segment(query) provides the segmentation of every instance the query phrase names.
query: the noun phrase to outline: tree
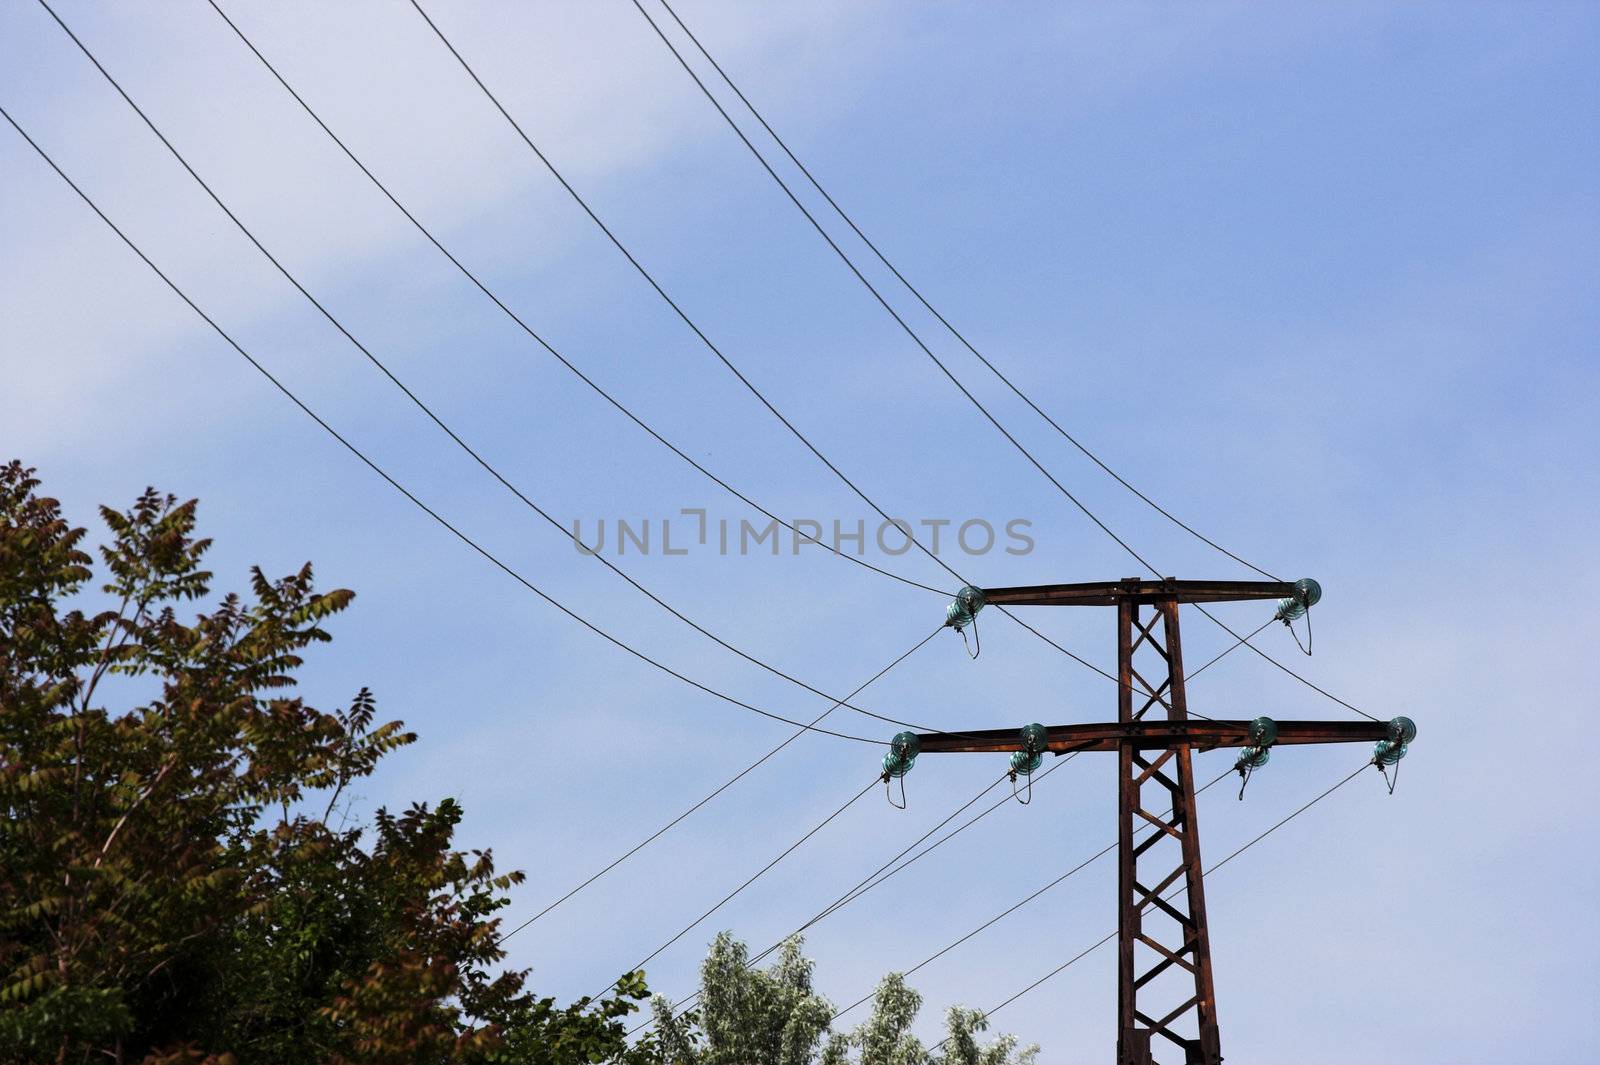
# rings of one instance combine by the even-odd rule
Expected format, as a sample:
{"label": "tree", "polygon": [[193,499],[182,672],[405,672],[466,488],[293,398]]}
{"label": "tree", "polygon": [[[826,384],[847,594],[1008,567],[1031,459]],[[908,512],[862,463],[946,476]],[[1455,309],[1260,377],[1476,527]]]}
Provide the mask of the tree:
{"label": "tree", "polygon": [[610,998],[560,1005],[527,990],[528,972],[503,969],[498,914],[522,872],[497,873],[491,852],[452,849],[462,810],[450,797],[350,826],[339,805],[353,782],[372,774],[384,755],[417,739],[397,721],[378,723],[374,696],[365,688],[334,712],[319,711],[294,692],[305,652],[332,639],[326,625],[353,602],[350,590],[317,591],[310,564],[275,581],[252,569],[248,595],[227,594],[186,622],[179,608],[210,600],[212,575],[202,567],[209,541],[195,537],[197,503],[146,490],[126,512],[100,508],[109,536],[96,562],[30,471],[15,461],[0,468],[0,1063],[142,1062],[146,1065],[390,1065],[565,1065],[613,1060],[635,1065],[1024,1065],[1033,1058],[1008,1035],[980,1048],[983,1015],[957,1008],[947,1014],[948,1039],[930,1052],[909,1033],[922,1001],[897,973],[880,984],[869,1021],[848,1033],[831,1033],[832,1006],[815,992],[799,939],[786,943],[771,968],[752,969],[744,945],[721,934],[703,965],[701,1006],[679,1018],[658,998],[656,1032],[629,1047],[624,1020],[647,995],[642,973],[625,974]]}
{"label": "tree", "polygon": [[751,967],[746,946],[725,932],[716,937],[701,968],[701,986],[698,1007],[675,1015],[671,1001],[659,996],[651,1002],[658,1042],[653,1049],[667,1065],[848,1065],[854,1057],[855,1065],[1032,1065],[1038,1047],[1019,1050],[1014,1036],[1002,1035],[986,1046],[980,1046],[976,1036],[987,1028],[987,1018],[979,1011],[954,1006],[946,1013],[946,1037],[937,1048],[925,1048],[910,1030],[923,1001],[898,972],[887,974],[878,986],[869,1019],[848,1033],[831,1033],[833,1006],[813,990],[813,962],[802,956],[799,936],[784,942],[774,963],[765,970]]}
{"label": "tree", "polygon": [[324,624],[351,604],[353,592],[315,590],[311,565],[274,581],[253,569],[248,597],[230,593],[186,623],[178,609],[209,598],[212,575],[201,567],[210,541],[194,537],[196,504],[147,490],[128,511],[100,510],[111,537],[99,552],[107,606],[90,611],[95,561],[29,470],[14,462],[0,469],[0,1062],[276,1063],[507,1062],[547,1065],[603,1060],[623,1051],[623,1019],[646,994],[640,973],[625,977],[613,998],[561,1007],[526,991],[527,972],[502,970],[498,912],[523,873],[496,873],[491,854],[451,849],[462,809],[449,798],[394,814],[380,809],[369,828],[329,824],[350,782],[371,774],[383,756],[417,738],[397,721],[376,724],[374,698],[364,689],[342,710],[321,712],[293,692],[304,652],[331,639]]}

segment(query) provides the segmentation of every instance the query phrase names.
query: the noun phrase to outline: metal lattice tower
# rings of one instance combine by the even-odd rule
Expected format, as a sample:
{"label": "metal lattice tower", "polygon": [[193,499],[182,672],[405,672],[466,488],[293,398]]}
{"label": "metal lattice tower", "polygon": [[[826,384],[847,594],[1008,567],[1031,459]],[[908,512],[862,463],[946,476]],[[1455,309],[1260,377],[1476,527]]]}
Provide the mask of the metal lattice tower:
{"label": "metal lattice tower", "polygon": [[[1221,1054],[1192,767],[1192,750],[1249,746],[1256,741],[1249,720],[1191,720],[1187,707],[1179,621],[1180,604],[1294,598],[1300,593],[1294,583],[1270,581],[1191,581],[1126,578],[1120,581],[963,591],[951,609],[952,625],[967,624],[983,605],[1115,606],[1117,612],[1118,714],[1116,723],[1056,725],[1044,730],[1045,742],[1037,751],[1013,728],[916,735],[916,749],[922,752],[1111,751],[1118,756],[1118,1065],[1221,1065]],[[1374,742],[1392,737],[1391,723],[1372,721],[1278,721],[1271,744]],[[1137,834],[1149,826],[1155,830],[1141,840]]]}

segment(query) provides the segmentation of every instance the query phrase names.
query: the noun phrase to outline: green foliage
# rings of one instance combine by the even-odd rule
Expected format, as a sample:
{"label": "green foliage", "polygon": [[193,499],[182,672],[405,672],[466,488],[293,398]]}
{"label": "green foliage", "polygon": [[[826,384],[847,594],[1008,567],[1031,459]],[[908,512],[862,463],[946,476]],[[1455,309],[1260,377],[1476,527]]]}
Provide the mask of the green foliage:
{"label": "green foliage", "polygon": [[798,936],[784,943],[776,961],[766,970],[750,967],[746,947],[725,932],[717,936],[702,966],[699,1005],[675,1016],[670,1000],[658,996],[652,1003],[657,1043],[652,1049],[665,1065],[1026,1065],[1032,1065],[1038,1047],[1019,1050],[1015,1037],[1003,1034],[987,1045],[978,1044],[977,1035],[987,1029],[987,1019],[978,1011],[953,1006],[946,1015],[946,1037],[937,1048],[926,1048],[910,1031],[923,1001],[898,972],[886,975],[876,990],[869,1019],[848,1033],[831,1033],[833,1006],[812,989],[813,963],[802,955]]}
{"label": "green foliage", "polygon": [[[383,756],[416,739],[397,722],[375,724],[375,699],[364,688],[345,709],[323,713],[293,693],[304,651],[331,638],[324,625],[354,599],[350,591],[317,592],[310,565],[276,581],[252,570],[249,598],[231,594],[186,622],[178,607],[209,598],[211,575],[201,565],[210,542],[194,537],[196,505],[148,490],[125,512],[101,509],[111,540],[99,551],[107,609],[87,613],[94,559],[31,474],[16,462],[0,468],[0,1062],[286,1063],[512,1062],[536,1065],[601,1061],[622,1052],[623,1019],[647,993],[637,973],[609,1000],[560,1008],[525,991],[526,972],[501,970],[497,912],[522,873],[496,873],[490,853],[451,849],[462,811],[452,799],[377,816],[370,830],[328,824],[349,783],[372,773]],[[114,696],[135,705],[103,706]]]}
{"label": "green foliage", "polygon": [[746,946],[725,933],[718,935],[701,967],[702,982],[699,1008],[673,1019],[670,1001],[658,997],[652,1004],[667,1065],[745,1065],[756,1062],[773,1065],[809,1065],[829,1026],[833,1007],[812,991],[812,963],[801,956],[798,940],[785,943],[775,964],[766,970],[749,967]]}
{"label": "green foliage", "polygon": [[[276,581],[253,569],[248,596],[227,595],[186,622],[178,608],[211,597],[205,540],[194,537],[196,505],[148,490],[126,511],[100,511],[111,538],[98,552],[103,583],[94,590],[95,560],[29,471],[16,462],[0,468],[0,1062],[183,1065],[466,1063],[524,1065],[1030,1065],[1033,1054],[1005,1035],[982,1047],[983,1015],[956,1007],[947,1014],[948,1039],[931,1051],[909,1033],[922,1001],[897,973],[883,979],[868,1020],[847,1034],[831,1032],[832,1006],[813,990],[813,965],[792,940],[768,968],[751,968],[745,946],[723,933],[705,959],[699,1008],[679,1017],[656,999],[657,1032],[629,1048],[624,1021],[648,995],[641,972],[625,975],[610,998],[561,1005],[526,990],[527,972],[501,969],[499,914],[522,873],[497,873],[490,852],[452,849],[462,810],[453,799],[377,814],[367,828],[335,816],[350,784],[373,773],[383,756],[416,740],[398,721],[377,723],[375,697],[364,688],[345,707],[324,713],[295,694],[295,676],[309,647],[330,641],[325,624],[352,603],[351,591],[317,592],[310,564]],[[98,592],[107,608],[85,611]]]}

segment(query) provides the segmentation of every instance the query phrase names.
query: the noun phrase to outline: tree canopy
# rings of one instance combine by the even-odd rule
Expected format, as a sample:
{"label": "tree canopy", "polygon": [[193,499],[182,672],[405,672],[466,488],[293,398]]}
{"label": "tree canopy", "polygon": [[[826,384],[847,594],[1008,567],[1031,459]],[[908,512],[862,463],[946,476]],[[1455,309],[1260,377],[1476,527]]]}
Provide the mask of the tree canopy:
{"label": "tree canopy", "polygon": [[678,1015],[658,997],[651,1028],[630,1044],[626,1019],[648,996],[642,972],[623,975],[608,998],[561,1004],[528,990],[529,972],[505,967],[499,915],[524,873],[496,871],[491,852],[454,849],[462,808],[449,796],[351,824],[348,787],[416,737],[398,721],[379,722],[374,694],[364,688],[333,710],[319,710],[297,692],[305,653],[331,639],[327,624],[354,600],[349,590],[318,591],[310,564],[277,579],[252,569],[247,592],[213,595],[194,503],[147,489],[127,510],[100,509],[108,537],[93,556],[29,469],[14,461],[0,468],[0,1063],[141,1063],[145,1065],[414,1065],[574,1065],[609,1061],[641,1065],[1029,1065],[1009,1035],[980,1048],[981,1013],[952,1008],[944,1042],[927,1049],[910,1033],[921,999],[896,973],[883,979],[868,1020],[848,1033],[832,1032],[833,1007],[817,994],[798,939],[785,944],[769,968],[757,968],[731,934],[717,936],[704,963],[698,1006]]}
{"label": "tree canopy", "polygon": [[188,618],[210,594],[212,575],[202,565],[210,541],[195,536],[196,504],[148,490],[126,511],[101,508],[109,537],[95,559],[29,470],[13,461],[0,474],[0,1059],[31,1062],[543,1062],[599,1060],[621,1049],[621,1020],[645,994],[640,976],[629,976],[610,1000],[561,1007],[526,990],[527,973],[502,969],[498,912],[523,873],[497,873],[491,854],[451,848],[462,810],[450,797],[397,812],[379,810],[369,827],[332,823],[342,794],[390,752],[416,740],[398,721],[378,722],[374,697],[365,688],[336,710],[319,710],[297,694],[295,676],[308,649],[331,639],[325,625],[354,599],[349,590],[317,591],[310,564],[276,580],[252,570],[248,594],[229,594]]}
{"label": "tree canopy", "polygon": [[869,1018],[849,1032],[832,1032],[835,1007],[813,990],[813,963],[803,956],[799,937],[787,939],[768,968],[754,968],[744,944],[723,932],[713,943],[702,966],[698,1003],[692,1009],[676,1012],[670,1000],[657,996],[651,1003],[662,1065],[997,1065],[1032,1065],[1038,1047],[1019,1048],[1015,1037],[1003,1034],[985,1046],[976,1037],[987,1028],[987,1019],[978,1011],[953,1006],[946,1013],[946,1037],[934,1047],[927,1047],[910,1032],[923,1001],[898,972],[886,975],[876,989]]}

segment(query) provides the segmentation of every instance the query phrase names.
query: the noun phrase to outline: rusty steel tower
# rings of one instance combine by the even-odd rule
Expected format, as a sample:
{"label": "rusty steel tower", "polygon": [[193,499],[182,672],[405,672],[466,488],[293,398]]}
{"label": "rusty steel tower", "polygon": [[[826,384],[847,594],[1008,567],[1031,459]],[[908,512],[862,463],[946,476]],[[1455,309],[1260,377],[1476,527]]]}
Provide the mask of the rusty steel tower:
{"label": "rusty steel tower", "polygon": [[[1113,723],[984,730],[915,735],[915,749],[925,752],[1022,752],[1013,765],[1030,774],[1044,752],[1109,751],[1118,757],[1118,1065],[1155,1065],[1159,1061],[1217,1065],[1222,1061],[1192,768],[1192,751],[1237,746],[1263,760],[1270,745],[1394,740],[1394,723],[1368,721],[1193,720],[1187,705],[1179,619],[1180,604],[1280,599],[1280,616],[1306,600],[1306,583],[1125,578],[1119,581],[989,589],[964,589],[951,608],[951,624],[959,630],[986,604],[1016,606],[1108,606],[1116,609],[1118,661],[1117,720]],[[1135,834],[1148,827],[1155,830],[1140,840]]]}

